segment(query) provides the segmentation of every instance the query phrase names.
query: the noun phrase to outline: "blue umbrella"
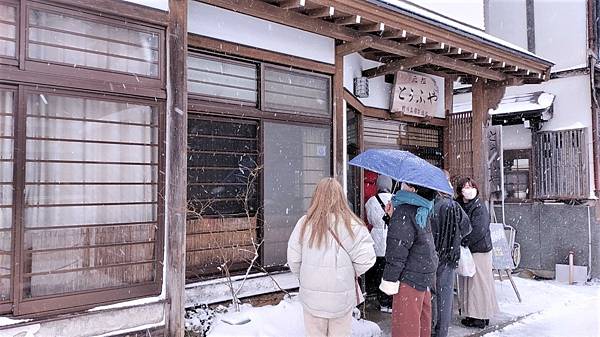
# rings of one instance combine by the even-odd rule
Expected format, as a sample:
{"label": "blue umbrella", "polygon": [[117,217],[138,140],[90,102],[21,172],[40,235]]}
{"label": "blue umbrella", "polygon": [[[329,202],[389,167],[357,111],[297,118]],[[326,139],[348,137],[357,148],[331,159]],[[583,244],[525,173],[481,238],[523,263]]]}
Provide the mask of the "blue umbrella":
{"label": "blue umbrella", "polygon": [[410,184],[428,188],[452,195],[453,191],[443,171],[421,158],[407,151],[387,149],[370,149],[360,154],[351,160],[348,164],[370,170],[390,177],[396,180]]}

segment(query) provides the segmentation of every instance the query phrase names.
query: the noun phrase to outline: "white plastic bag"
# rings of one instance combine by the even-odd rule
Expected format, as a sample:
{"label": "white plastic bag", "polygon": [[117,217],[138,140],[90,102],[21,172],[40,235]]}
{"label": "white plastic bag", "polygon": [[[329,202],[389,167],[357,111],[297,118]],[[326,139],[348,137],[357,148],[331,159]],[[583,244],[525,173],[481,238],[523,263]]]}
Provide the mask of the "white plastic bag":
{"label": "white plastic bag", "polygon": [[460,276],[471,277],[475,275],[476,269],[474,261],[471,253],[469,248],[461,246],[460,249],[460,259],[459,259],[457,271]]}

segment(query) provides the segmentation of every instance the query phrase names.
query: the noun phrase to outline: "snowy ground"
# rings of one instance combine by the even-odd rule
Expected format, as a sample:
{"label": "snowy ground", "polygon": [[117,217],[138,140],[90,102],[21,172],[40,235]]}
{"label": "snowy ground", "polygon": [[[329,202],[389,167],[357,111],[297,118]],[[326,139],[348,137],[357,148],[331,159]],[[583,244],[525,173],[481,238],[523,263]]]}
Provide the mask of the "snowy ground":
{"label": "snowy ground", "polygon": [[[523,301],[519,303],[509,281],[496,281],[496,289],[501,312],[492,319],[489,327],[483,330],[462,327],[457,316],[450,329],[450,337],[475,336],[497,337],[530,336],[555,337],[587,337],[600,336],[600,282],[577,285],[569,285],[554,281],[539,281],[515,277],[515,281]],[[263,337],[278,336],[294,337],[304,335],[302,308],[297,299],[285,299],[275,306],[254,307],[247,305],[242,306],[241,315],[251,321],[242,325],[233,325],[225,323],[221,319],[235,316],[230,313],[217,313],[213,320],[213,325],[208,335],[210,337],[259,336]],[[390,336],[391,315],[375,311],[367,311],[367,320],[353,320],[353,337]]]}
{"label": "snowy ground", "polygon": [[[496,281],[496,290],[501,312],[490,321],[490,326],[484,330],[463,327],[460,323],[460,319],[455,312],[454,319],[449,332],[449,337],[478,336],[494,337],[515,336],[568,337],[593,337],[600,336],[600,283],[595,283],[584,285],[569,285],[554,281],[538,281],[513,276],[523,301],[519,303],[509,281]],[[382,336],[390,336],[390,321],[389,314],[381,314],[377,312],[369,312],[366,317],[377,322],[383,331]]]}
{"label": "snowy ground", "polygon": [[[278,337],[284,336],[289,337],[301,337],[305,336],[304,331],[302,306],[298,301],[296,296],[291,299],[284,299],[279,304],[260,307],[253,307],[249,305],[243,305],[240,313],[217,314],[214,320],[215,323],[208,334],[209,337],[232,337],[237,336],[242,337],[265,337],[269,336]],[[381,331],[377,324],[369,321],[353,319],[352,326],[352,337],[377,337],[381,335]],[[249,318],[250,322],[240,325],[232,325],[224,322],[223,319],[227,320],[230,319],[237,320],[241,318]]]}
{"label": "snowy ground", "polygon": [[600,336],[600,283],[594,283],[586,285],[568,285],[552,281],[537,281],[517,279],[519,289],[525,295],[522,305],[508,301],[501,302],[501,308],[503,312],[511,311],[518,312],[522,314],[532,312],[534,313],[500,330],[484,335],[488,337],[538,336],[551,337],[595,337]]}

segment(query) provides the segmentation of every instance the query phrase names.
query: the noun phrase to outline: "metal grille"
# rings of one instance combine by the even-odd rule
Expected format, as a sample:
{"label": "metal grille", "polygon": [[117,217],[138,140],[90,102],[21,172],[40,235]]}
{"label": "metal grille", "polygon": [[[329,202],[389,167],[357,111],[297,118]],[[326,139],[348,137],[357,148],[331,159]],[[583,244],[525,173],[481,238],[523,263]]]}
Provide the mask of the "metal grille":
{"label": "metal grille", "polygon": [[66,95],[32,92],[27,95],[25,179],[25,203],[23,221],[23,296],[29,298],[115,287],[122,287],[154,281],[157,275],[156,243],[158,239],[158,200],[159,152],[158,111],[157,107],[126,101],[112,101]]}
{"label": "metal grille", "polygon": [[534,142],[535,178],[534,183],[535,199],[583,199],[589,197],[589,178],[588,151],[585,139],[585,129],[545,132],[539,132],[534,135]]}
{"label": "metal grille", "polygon": [[443,167],[443,133],[442,128],[431,126],[409,125],[405,123],[397,121],[389,121],[372,118],[364,118],[364,143],[365,149],[376,148],[384,148],[405,150],[415,154],[428,161],[432,164],[439,167]]}
{"label": "metal grille", "polygon": [[449,153],[445,155],[449,163],[448,167],[450,172],[453,177],[472,177],[473,173],[473,164],[472,135],[471,131],[472,117],[472,112],[466,112],[462,113],[449,114],[449,125],[448,129]]}
{"label": "metal grille", "polygon": [[294,70],[268,65],[264,65],[264,102],[263,108],[268,111],[279,112],[294,113],[324,117],[331,116],[330,86],[330,77],[328,76]]}
{"label": "metal grille", "polygon": [[228,102],[232,101],[253,106],[256,105],[258,98],[258,76],[257,65],[253,63],[237,61],[223,58],[206,55],[190,53],[187,58],[188,76],[188,91],[190,96]]}
{"label": "metal grille", "polygon": [[52,10],[44,8],[30,8],[28,15],[28,57],[31,59],[72,66],[80,66],[124,73],[131,73],[154,78],[159,78],[159,37],[157,33],[129,28],[125,23],[102,23],[89,19],[85,19],[69,12]]}
{"label": "metal grille", "polygon": [[257,236],[258,184],[258,123],[232,119],[208,119],[190,115],[188,123],[188,201],[191,212],[188,216],[186,235],[186,276],[188,280],[194,280],[219,273],[218,267],[227,262],[230,272],[246,268],[254,250],[252,240],[256,241]]}

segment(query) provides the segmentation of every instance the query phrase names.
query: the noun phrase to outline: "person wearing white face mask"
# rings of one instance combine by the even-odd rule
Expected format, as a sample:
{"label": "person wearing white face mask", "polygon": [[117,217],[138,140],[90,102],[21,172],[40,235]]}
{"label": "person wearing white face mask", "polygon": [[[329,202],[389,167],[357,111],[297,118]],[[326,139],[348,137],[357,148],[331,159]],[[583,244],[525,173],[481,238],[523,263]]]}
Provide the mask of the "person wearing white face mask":
{"label": "person wearing white face mask", "polygon": [[457,200],[469,217],[472,228],[472,232],[463,238],[461,245],[470,248],[476,268],[476,274],[472,277],[459,277],[461,295],[459,299],[465,318],[461,320],[462,324],[469,327],[485,328],[489,323],[489,319],[499,311],[495,291],[492,269],[492,243],[490,231],[490,221],[488,209],[480,199],[476,183],[470,178],[461,178],[456,186]]}

